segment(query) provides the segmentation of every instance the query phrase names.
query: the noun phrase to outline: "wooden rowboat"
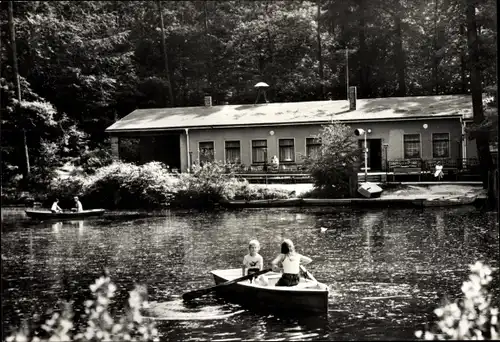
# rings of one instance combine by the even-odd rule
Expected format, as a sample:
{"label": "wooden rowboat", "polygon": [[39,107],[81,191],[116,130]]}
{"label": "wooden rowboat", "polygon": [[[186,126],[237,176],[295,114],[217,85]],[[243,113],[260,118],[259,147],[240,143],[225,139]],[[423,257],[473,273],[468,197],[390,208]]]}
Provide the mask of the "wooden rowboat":
{"label": "wooden rowboat", "polygon": [[[226,298],[237,303],[255,306],[282,312],[291,312],[295,310],[300,313],[305,312],[327,314],[328,308],[328,297],[329,291],[326,285],[312,280],[301,277],[301,281],[298,285],[289,287],[276,287],[275,284],[281,276],[281,273],[269,272],[264,275],[270,284],[264,286],[247,280],[226,286],[217,289],[217,293]],[[210,271],[217,285],[240,277],[241,277],[241,268]]]}
{"label": "wooden rowboat", "polygon": [[75,219],[95,216],[99,216],[104,215],[105,209],[94,209],[86,210],[79,212],[75,212],[67,211],[59,213],[54,213],[49,210],[35,210],[29,209],[24,211],[29,218],[44,220],[49,219]]}

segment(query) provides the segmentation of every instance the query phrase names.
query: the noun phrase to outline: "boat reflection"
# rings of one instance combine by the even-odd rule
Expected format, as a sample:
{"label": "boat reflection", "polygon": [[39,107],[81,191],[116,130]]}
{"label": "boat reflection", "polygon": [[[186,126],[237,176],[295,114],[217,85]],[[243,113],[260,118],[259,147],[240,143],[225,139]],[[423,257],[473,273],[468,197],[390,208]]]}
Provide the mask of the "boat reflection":
{"label": "boat reflection", "polygon": [[67,221],[67,224],[72,227],[77,228],[78,228],[78,234],[79,236],[83,235],[84,229],[84,220],[70,220],[72,221]]}
{"label": "boat reflection", "polygon": [[78,234],[80,237],[83,233],[85,228],[85,220],[72,220],[70,221],[61,221],[53,222],[51,225],[53,232],[57,235],[61,234],[60,233],[62,228],[65,227],[77,228],[78,230]]}
{"label": "boat reflection", "polygon": [[61,229],[63,226],[63,222],[60,221],[52,223],[52,230],[57,234],[59,234]]}

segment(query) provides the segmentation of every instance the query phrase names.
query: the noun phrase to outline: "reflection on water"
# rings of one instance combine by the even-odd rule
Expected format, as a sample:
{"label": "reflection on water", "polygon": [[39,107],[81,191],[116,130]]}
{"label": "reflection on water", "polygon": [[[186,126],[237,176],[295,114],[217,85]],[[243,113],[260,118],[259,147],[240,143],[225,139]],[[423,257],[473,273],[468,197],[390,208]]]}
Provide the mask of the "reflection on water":
{"label": "reflection on water", "polygon": [[[90,220],[33,222],[27,219],[21,210],[2,211],[3,329],[19,324],[22,318],[57,307],[57,298],[73,300],[77,316],[81,313],[84,300],[90,297],[89,287],[107,266],[118,289],[116,301],[124,303],[135,282],[147,284],[152,307],[144,314],[157,322],[164,340],[293,340],[376,339],[413,339],[413,331],[432,318],[432,311],[441,295],[446,293],[452,299],[460,295],[461,284],[468,276],[468,264],[481,260],[491,264],[498,260],[498,228],[495,214],[481,213],[470,207],[421,210],[372,210],[366,211],[335,208],[320,208],[254,209],[208,213],[169,211],[161,216],[118,220],[104,217]],[[256,238],[261,242],[261,253],[267,265],[279,251],[280,241],[286,237],[293,240],[299,252],[311,257],[313,261],[308,268],[318,280],[329,285],[331,290],[327,317],[302,317],[295,312],[288,316],[252,311],[211,295],[187,305],[179,299],[183,292],[214,285],[208,272],[213,269],[239,267],[249,240]]]}

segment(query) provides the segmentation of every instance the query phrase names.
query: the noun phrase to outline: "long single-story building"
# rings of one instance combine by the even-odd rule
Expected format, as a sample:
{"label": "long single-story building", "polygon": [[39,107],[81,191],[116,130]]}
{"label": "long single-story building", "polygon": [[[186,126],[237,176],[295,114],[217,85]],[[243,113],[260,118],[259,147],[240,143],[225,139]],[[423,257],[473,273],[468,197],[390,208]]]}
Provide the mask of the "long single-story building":
{"label": "long single-story building", "polygon": [[[313,154],[319,143],[314,137],[323,126],[336,120],[349,125],[354,129],[361,128],[367,132],[368,151],[368,168],[370,172],[386,170],[390,161],[452,160],[461,162],[464,158],[477,158],[475,142],[466,139],[465,126],[472,121],[472,103],[470,95],[444,95],[438,96],[400,97],[365,99],[360,99],[350,102],[344,100],[232,105],[211,106],[208,100],[206,106],[145,109],[137,109],[105,129],[110,134],[113,156],[123,159],[131,145],[136,149],[135,160],[141,163],[158,160],[182,172],[188,171],[192,163],[201,163],[207,160],[217,160],[242,164],[242,169],[259,168],[276,156],[283,168],[299,166],[304,155]],[[128,148],[123,147],[128,139]],[[360,144],[364,138],[360,136]]]}

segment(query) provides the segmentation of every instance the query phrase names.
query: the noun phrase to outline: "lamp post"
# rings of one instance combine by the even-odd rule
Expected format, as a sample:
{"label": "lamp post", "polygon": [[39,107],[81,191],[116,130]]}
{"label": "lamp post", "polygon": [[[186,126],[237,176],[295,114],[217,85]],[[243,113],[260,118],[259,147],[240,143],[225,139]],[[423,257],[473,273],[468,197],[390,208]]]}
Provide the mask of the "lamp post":
{"label": "lamp post", "polygon": [[367,181],[367,161],[368,157],[367,140],[367,132],[363,129],[359,129],[361,128],[354,130],[355,135],[358,136],[363,135],[364,137],[364,160],[365,178],[365,184]]}
{"label": "lamp post", "polygon": [[388,145],[389,145],[388,143],[384,143],[383,146],[384,150],[385,162],[386,181],[387,181],[388,165]]}

